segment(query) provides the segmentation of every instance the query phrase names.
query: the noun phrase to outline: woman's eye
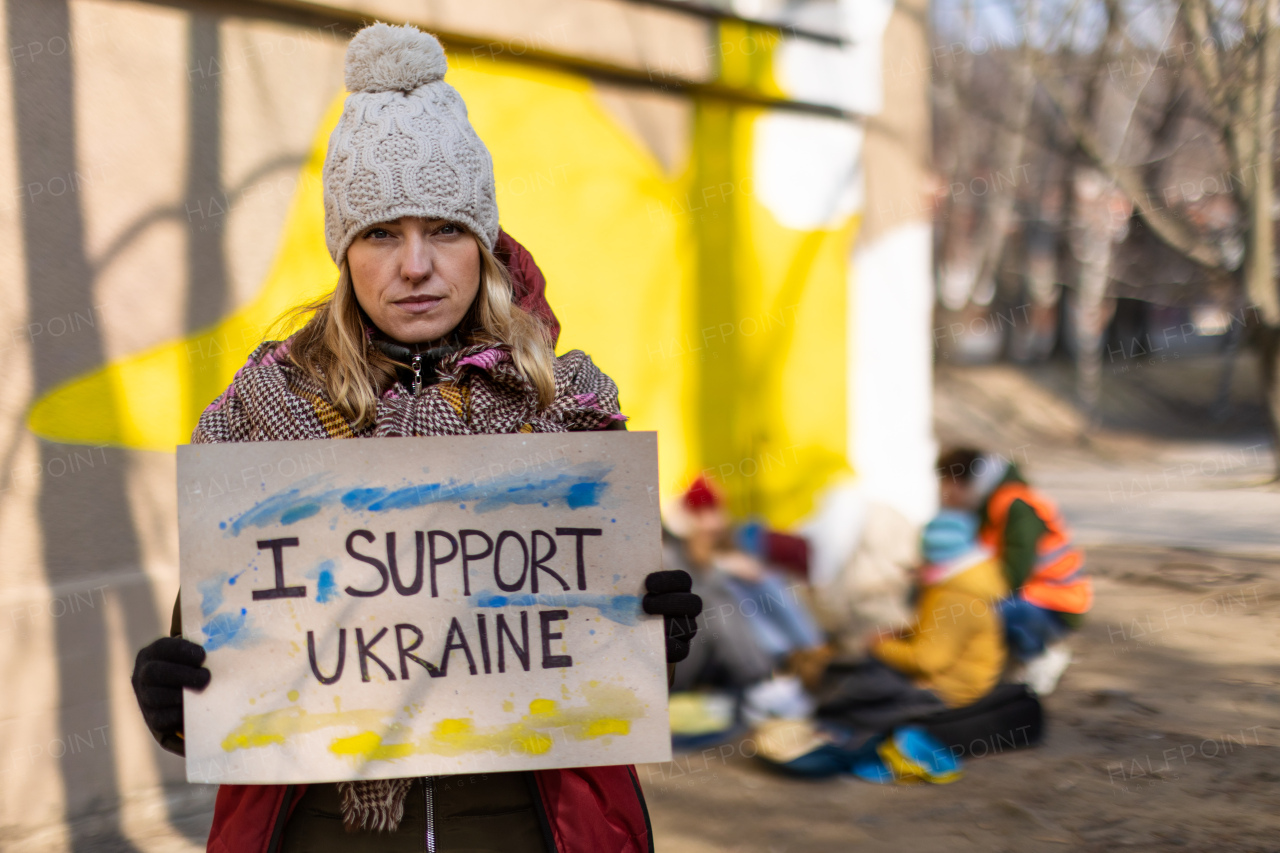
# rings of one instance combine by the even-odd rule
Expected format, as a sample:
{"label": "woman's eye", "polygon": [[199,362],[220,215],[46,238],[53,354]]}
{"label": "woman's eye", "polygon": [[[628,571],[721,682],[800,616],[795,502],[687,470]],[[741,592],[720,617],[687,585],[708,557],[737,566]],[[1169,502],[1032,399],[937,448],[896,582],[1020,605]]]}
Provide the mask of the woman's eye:
{"label": "woman's eye", "polygon": [[461,233],[461,229],[456,225],[448,222],[439,229],[438,233],[446,235]]}
{"label": "woman's eye", "polygon": [[375,239],[381,239],[390,236],[389,232],[381,228],[373,228],[368,231],[365,236],[366,238]]}

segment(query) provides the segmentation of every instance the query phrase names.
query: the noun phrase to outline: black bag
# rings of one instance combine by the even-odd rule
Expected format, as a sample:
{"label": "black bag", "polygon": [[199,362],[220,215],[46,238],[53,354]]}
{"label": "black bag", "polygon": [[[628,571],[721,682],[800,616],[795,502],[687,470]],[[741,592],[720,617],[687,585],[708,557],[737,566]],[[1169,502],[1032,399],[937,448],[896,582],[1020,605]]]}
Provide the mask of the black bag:
{"label": "black bag", "polygon": [[998,684],[986,697],[968,706],[937,712],[913,720],[949,748],[955,757],[980,757],[1035,745],[1042,741],[1044,725],[1043,709],[1038,697],[1023,684]]}

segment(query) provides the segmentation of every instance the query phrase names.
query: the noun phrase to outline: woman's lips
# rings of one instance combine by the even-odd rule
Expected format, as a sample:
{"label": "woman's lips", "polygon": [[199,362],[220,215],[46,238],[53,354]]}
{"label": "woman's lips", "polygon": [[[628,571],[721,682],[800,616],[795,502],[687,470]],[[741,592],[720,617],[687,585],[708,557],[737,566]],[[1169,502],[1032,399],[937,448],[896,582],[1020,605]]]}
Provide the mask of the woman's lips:
{"label": "woman's lips", "polygon": [[409,297],[401,300],[397,300],[393,303],[408,313],[415,314],[421,314],[429,312],[443,301],[443,297],[427,296],[419,296]]}

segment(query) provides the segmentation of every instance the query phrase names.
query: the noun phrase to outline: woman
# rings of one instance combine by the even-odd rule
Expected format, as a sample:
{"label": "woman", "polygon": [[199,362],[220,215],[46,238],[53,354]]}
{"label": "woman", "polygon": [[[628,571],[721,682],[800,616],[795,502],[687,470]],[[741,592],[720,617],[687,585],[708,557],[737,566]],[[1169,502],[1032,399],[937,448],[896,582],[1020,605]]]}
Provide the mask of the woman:
{"label": "woman", "polygon": [[[341,275],[333,294],[316,305],[306,325],[286,341],[263,343],[199,421],[192,442],[215,442],[587,430],[623,427],[616,386],[580,350],[555,358],[556,319],[543,298],[541,277],[525,250],[499,230],[491,158],[467,120],[465,104],[443,78],[447,62],[436,39],[413,28],[376,24],[358,33],[347,53],[345,111],[330,140],[324,172],[327,244]],[[230,853],[302,853],[306,851],[627,851],[653,849],[642,795],[632,767],[605,767],[423,779],[393,779],[304,786],[226,786],[220,787],[208,849]],[[202,647],[180,638],[177,623],[172,635],[140,651],[133,680],[146,721],[163,747],[182,753],[182,688],[202,690],[210,679]],[[644,609],[665,619],[669,663],[685,657],[701,604],[682,571],[649,574]]]}

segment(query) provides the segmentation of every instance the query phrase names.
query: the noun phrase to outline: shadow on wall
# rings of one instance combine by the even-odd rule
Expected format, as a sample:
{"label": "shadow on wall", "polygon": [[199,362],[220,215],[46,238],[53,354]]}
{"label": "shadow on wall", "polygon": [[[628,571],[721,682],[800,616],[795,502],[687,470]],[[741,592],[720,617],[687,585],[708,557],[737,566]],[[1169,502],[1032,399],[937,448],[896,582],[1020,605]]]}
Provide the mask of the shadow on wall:
{"label": "shadow on wall", "polygon": [[[137,649],[161,634],[153,588],[141,568],[141,550],[127,492],[129,450],[102,449],[104,463],[81,469],[75,477],[49,476],[51,460],[69,458],[72,447],[42,440],[38,511],[47,582],[54,590],[92,582],[108,571],[122,578],[105,589],[118,609],[128,649]],[[71,850],[135,850],[120,828],[117,740],[111,718],[106,607],[86,609],[75,619],[53,619],[58,691],[58,733],[105,730],[104,743],[91,750],[68,751],[59,759]],[[85,224],[76,193],[22,198],[22,243],[25,255],[28,309],[32,317],[59,316],[95,303],[94,276],[85,248]],[[70,52],[49,54],[12,77],[20,183],[36,183],[77,169],[73,67]],[[104,346],[99,329],[87,326],[82,334],[60,338],[36,337],[31,344],[36,395],[42,394],[59,382],[104,363]],[[7,31],[12,44],[44,43],[67,36],[71,29],[69,0],[26,0],[6,4]],[[220,246],[208,241],[192,240],[190,287],[204,295],[191,301],[189,322],[201,323],[222,310],[226,289]],[[192,159],[214,173],[191,176],[188,192],[204,192],[215,183],[219,159],[205,148],[217,146],[217,90],[192,94]],[[191,50],[217,49],[215,21],[197,18],[191,36]],[[179,781],[173,764],[167,768],[170,783]]]}

